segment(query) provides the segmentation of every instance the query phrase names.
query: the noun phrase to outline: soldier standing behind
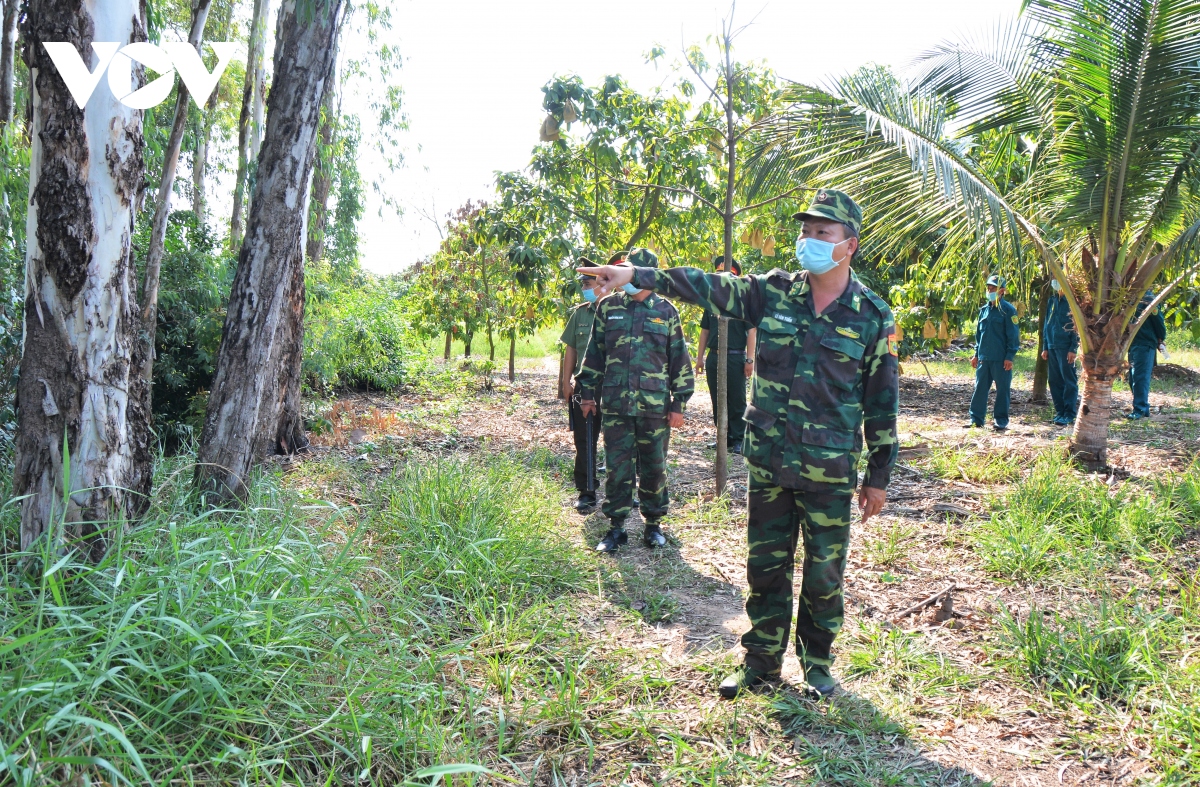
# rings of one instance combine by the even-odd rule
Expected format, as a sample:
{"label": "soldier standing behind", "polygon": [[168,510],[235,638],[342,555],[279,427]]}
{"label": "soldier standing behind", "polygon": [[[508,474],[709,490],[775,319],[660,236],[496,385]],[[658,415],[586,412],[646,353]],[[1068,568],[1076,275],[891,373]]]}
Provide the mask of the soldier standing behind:
{"label": "soldier standing behind", "polygon": [[598,270],[602,293],[631,282],[758,326],[758,343],[745,440],[745,461],[749,472],[747,577],[751,589],[745,606],[752,627],[742,638],[746,663],[721,683],[720,694],[733,699],[743,690],[779,678],[792,621],[793,575],[797,542],[804,543],[803,574],[796,623],[796,646],[810,690],[823,697],[834,692],[831,648],[844,617],[843,578],[849,544],[851,507],[864,440],[870,452],[858,500],[864,522],[881,511],[897,454],[898,372],[894,319],[888,306],[856,279],[849,266],[857,250],[862,213],[850,197],[839,191],[818,191],[807,211],[794,215],[803,222],[795,253],[804,271],[733,277],[683,267],[663,271],[607,267]]}
{"label": "soldier standing behind", "polygon": [[[747,323],[740,320],[730,320],[727,347],[728,362],[727,375],[728,451],[740,455],[745,432],[746,382],[752,372],[756,338],[756,330]],[[713,401],[714,421],[717,417],[717,382],[718,350],[717,333],[720,318],[713,312],[706,310],[703,314],[696,361],[696,374],[706,374],[707,382]],[[741,276],[741,266],[734,260],[731,267],[734,276]],[[725,261],[721,254],[713,263],[719,269]],[[705,353],[706,347],[709,351],[706,360]]]}
{"label": "soldier standing behind", "polygon": [[1079,334],[1075,327],[1066,297],[1061,291],[1061,286],[1055,278],[1050,281],[1054,294],[1050,297],[1044,327],[1045,347],[1041,357],[1048,362],[1048,384],[1056,412],[1053,422],[1058,425],[1069,426],[1074,422],[1078,407],[1078,389],[1075,363],[1079,342]]}
{"label": "soldier standing behind", "polygon": [[[596,413],[599,388],[608,475],[603,512],[610,519],[611,527],[595,549],[612,553],[628,541],[624,523],[632,509],[635,477],[639,484],[639,503],[644,522],[643,543],[651,548],[667,544],[659,522],[667,512],[669,500],[666,472],[666,459],[670,428],[682,427],[684,407],[694,392],[694,379],[678,313],[673,305],[650,291],[629,287],[600,300],[581,372],[576,376],[580,387],[581,410],[585,416]],[[658,257],[647,249],[635,248],[628,255],[629,264],[656,269]]]}
{"label": "soldier standing behind", "polygon": [[993,413],[995,431],[1005,431],[1008,427],[1011,393],[1012,371],[1020,341],[1017,310],[1012,304],[1004,300],[1006,281],[1003,276],[993,275],[987,279],[987,303],[980,309],[976,331],[976,351],[970,362],[976,373],[976,384],[970,407],[970,421],[964,428],[982,428],[986,417],[988,400],[993,381],[997,389]]}
{"label": "soldier standing behind", "polygon": [[[578,495],[575,509],[581,513],[590,513],[595,507],[597,500],[597,448],[600,430],[598,415],[585,416],[582,412],[573,378],[579,373],[590,337],[596,311],[595,278],[579,274],[577,278],[585,301],[574,308],[559,341],[566,345],[564,361],[565,371],[562,394],[568,403],[570,424],[576,451],[573,478]],[[580,257],[577,265],[582,268],[596,268],[596,264],[586,257]]]}
{"label": "soldier standing behind", "polygon": [[[1128,353],[1128,360],[1130,365],[1129,380],[1133,400],[1131,413],[1127,414],[1128,419],[1135,420],[1150,417],[1149,402],[1149,395],[1152,373],[1157,361],[1157,352],[1160,348],[1165,349],[1164,344],[1166,336],[1165,322],[1160,312],[1156,309],[1142,325],[1131,342]],[[1154,293],[1148,290],[1139,304],[1134,319],[1139,319],[1154,297]]]}

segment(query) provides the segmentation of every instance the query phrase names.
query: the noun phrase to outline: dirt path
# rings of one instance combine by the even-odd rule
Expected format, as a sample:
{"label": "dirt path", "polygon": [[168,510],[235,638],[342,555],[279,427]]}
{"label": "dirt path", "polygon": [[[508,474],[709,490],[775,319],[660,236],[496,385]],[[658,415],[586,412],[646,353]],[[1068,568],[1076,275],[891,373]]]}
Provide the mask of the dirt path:
{"label": "dirt path", "polygon": [[[1072,602],[1059,591],[997,583],[983,573],[958,533],[965,514],[986,515],[998,486],[940,479],[918,466],[920,458],[944,445],[1028,457],[1054,446],[1065,432],[1048,424],[1026,391],[1014,391],[1013,424],[1007,434],[961,429],[971,392],[970,378],[902,378],[901,440],[904,447],[882,517],[855,529],[846,580],[847,623],[838,645],[843,654],[835,667],[845,691],[825,709],[805,703],[801,724],[781,723],[774,730],[784,766],[789,754],[818,748],[878,765],[878,771],[939,784],[1126,784],[1147,776],[1150,767],[1128,740],[1092,736],[1089,721],[1023,689],[1007,672],[990,663],[986,643],[998,609],[1027,610],[1033,601],[1050,610]],[[674,432],[669,454],[672,512],[666,523],[673,546],[658,554],[633,545],[615,558],[616,579],[596,601],[594,636],[641,652],[666,664],[676,681],[668,700],[682,730],[696,729],[720,702],[714,688],[720,672],[739,660],[738,636],[749,627],[743,610],[746,472],[740,457],[730,457],[731,501],[711,502],[713,425],[706,385],[700,380],[683,428]],[[355,397],[346,407],[365,414],[362,426],[434,450],[542,452],[554,458],[567,487],[573,447],[561,402],[555,398],[556,368],[552,358],[520,371],[516,383],[499,382],[492,392],[474,395],[465,406],[443,413],[426,397]],[[1199,426],[1190,400],[1156,394],[1151,403],[1162,408],[1153,431],[1116,428],[1112,461],[1138,476],[1181,467],[1196,454]],[[589,550],[607,526],[599,512],[584,519],[569,509],[574,497],[563,493],[569,536],[580,550]],[[953,616],[943,621],[936,606],[899,620],[896,613],[953,583]],[[954,690],[925,690],[909,679],[911,671],[940,669],[953,676]],[[784,680],[799,682],[798,664],[789,654]],[[402,421],[393,416],[423,408],[428,416]],[[641,624],[631,627],[626,609],[641,612]],[[899,719],[900,727],[877,721]]]}

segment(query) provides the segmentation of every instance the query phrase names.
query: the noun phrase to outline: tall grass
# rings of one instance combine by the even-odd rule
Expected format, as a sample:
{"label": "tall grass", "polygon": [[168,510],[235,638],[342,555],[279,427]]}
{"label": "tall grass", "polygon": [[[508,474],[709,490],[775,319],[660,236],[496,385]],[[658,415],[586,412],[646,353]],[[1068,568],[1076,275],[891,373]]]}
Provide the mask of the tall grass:
{"label": "tall grass", "polygon": [[[354,516],[324,504],[306,505],[268,476],[256,484],[245,510],[194,514],[186,491],[170,486],[144,522],[120,536],[100,565],[42,554],[10,554],[3,559],[0,598],[0,782],[28,785],[95,783],[395,784],[424,765],[477,761],[480,750],[494,746],[495,718],[481,713],[481,692],[462,673],[478,640],[487,634],[523,641],[554,616],[545,611],[556,596],[580,581],[579,570],[547,529],[559,510],[536,480],[511,463],[447,463],[406,467],[378,484],[375,503]],[[16,525],[8,515],[6,537]]]}
{"label": "tall grass", "polygon": [[1119,557],[1167,549],[1188,529],[1200,523],[1200,466],[1194,466],[1185,474],[1157,482],[1152,489],[1125,482],[1110,488],[1100,477],[1079,475],[1061,456],[1047,455],[1039,458],[1028,477],[996,504],[991,518],[975,527],[971,538],[987,569],[996,575],[1018,581],[1036,581],[1054,577],[1066,579],[1099,570]]}

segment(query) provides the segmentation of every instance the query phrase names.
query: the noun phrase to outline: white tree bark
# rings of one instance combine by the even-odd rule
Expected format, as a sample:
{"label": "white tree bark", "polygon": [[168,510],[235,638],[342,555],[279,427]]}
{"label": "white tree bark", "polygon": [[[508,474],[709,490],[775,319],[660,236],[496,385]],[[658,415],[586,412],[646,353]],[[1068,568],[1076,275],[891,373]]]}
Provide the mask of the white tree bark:
{"label": "white tree bark", "polygon": [[315,157],[321,102],[326,81],[331,80],[344,0],[285,0],[280,11],[274,61],[274,83],[269,97],[266,132],[260,154],[245,239],[240,252],[200,446],[197,481],[219,501],[242,496],[254,465],[271,453],[291,453],[307,446],[299,411],[304,302],[304,234],[311,175]]}
{"label": "white tree bark", "polygon": [[134,42],[146,39],[139,0],[108,0],[85,3],[69,0],[31,0],[29,44],[33,114],[23,350],[18,386],[18,426],[13,495],[29,495],[21,502],[21,547],[28,549],[43,535],[64,536],[98,558],[106,546],[102,530],[115,519],[135,517],[142,509],[150,483],[149,426],[136,354],[140,315],[137,306],[131,236],[143,184],[142,113],[121,105],[106,88],[96,89],[84,110],[78,108],[41,44],[47,41],[72,41],[91,68],[95,66],[92,41]]}

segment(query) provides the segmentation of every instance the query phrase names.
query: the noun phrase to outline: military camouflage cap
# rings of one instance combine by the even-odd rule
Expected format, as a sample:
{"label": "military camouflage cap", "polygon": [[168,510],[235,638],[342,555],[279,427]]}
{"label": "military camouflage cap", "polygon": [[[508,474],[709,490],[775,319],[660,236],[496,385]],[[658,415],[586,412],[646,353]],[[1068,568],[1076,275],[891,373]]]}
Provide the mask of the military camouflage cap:
{"label": "military camouflage cap", "polygon": [[649,249],[638,247],[631,250],[626,257],[626,261],[633,266],[638,267],[659,268],[659,261],[657,255]]}
{"label": "military camouflage cap", "polygon": [[990,286],[996,286],[999,288],[1006,288],[1006,278],[998,274],[993,274],[987,279],[986,284]]}
{"label": "military camouflage cap", "polygon": [[830,189],[820,189],[814,196],[807,210],[799,212],[793,215],[793,219],[822,218],[838,222],[848,226],[857,234],[861,231],[862,219],[862,211],[853,199],[843,192]]}

